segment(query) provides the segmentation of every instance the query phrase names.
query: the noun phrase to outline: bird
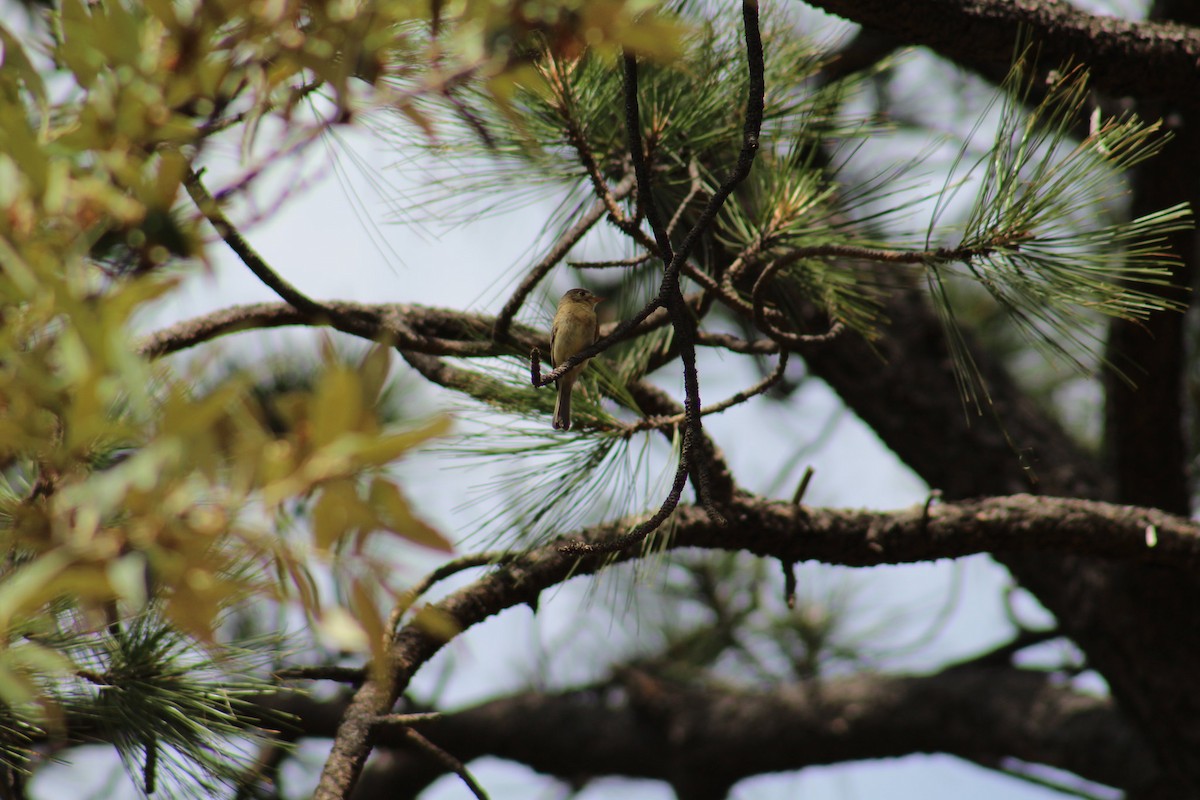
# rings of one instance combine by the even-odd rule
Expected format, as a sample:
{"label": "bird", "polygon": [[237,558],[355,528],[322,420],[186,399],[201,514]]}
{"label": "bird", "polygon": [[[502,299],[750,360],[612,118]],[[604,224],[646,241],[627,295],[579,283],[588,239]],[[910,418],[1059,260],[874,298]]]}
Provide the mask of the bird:
{"label": "bird", "polygon": [[[598,337],[598,323],[595,306],[604,299],[583,288],[575,288],[566,292],[560,300],[552,324],[550,340],[551,363],[556,368],[596,341]],[[553,419],[553,427],[557,430],[569,430],[571,426],[570,414],[571,396],[575,382],[588,362],[584,361],[563,374],[557,381],[557,397]]]}

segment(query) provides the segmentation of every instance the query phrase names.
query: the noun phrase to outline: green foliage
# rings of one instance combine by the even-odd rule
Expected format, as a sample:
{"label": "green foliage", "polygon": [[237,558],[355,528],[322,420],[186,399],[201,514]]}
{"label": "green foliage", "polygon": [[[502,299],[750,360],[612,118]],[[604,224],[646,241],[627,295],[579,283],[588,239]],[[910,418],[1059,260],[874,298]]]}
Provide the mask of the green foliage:
{"label": "green foliage", "polygon": [[[150,612],[137,618],[126,630],[90,639],[90,647],[79,655],[79,661],[86,666],[90,684],[75,684],[75,696],[65,702],[74,714],[94,720],[99,737],[116,744],[133,779],[149,793],[156,784],[176,784],[170,795],[209,796],[238,787],[255,755],[247,746],[261,738],[260,727],[276,727],[281,721],[256,705],[273,692],[264,674],[280,642],[261,642],[258,649],[224,647],[219,660],[195,650],[193,642]],[[228,745],[238,741],[241,751]]]}
{"label": "green foliage", "polygon": [[[1148,124],[1132,116],[1102,120],[1094,113],[1088,135],[1076,141],[1074,126],[1088,115],[1087,71],[1075,67],[1059,74],[1039,103],[1030,103],[1029,65],[1019,60],[1007,81],[994,147],[986,158],[975,201],[954,257],[931,257],[927,263],[933,295],[951,328],[956,324],[944,281],[951,274],[964,274],[986,290],[1033,344],[1086,370],[1078,354],[1099,357],[1091,332],[1097,315],[1139,321],[1155,311],[1182,307],[1155,290],[1169,284],[1177,258],[1166,250],[1166,235],[1192,227],[1192,215],[1185,203],[1135,219],[1104,224],[1103,206],[1123,184],[1120,174],[1157,153],[1167,138],[1157,122]],[[965,353],[959,353],[960,370],[971,372]]]}
{"label": "green foliage", "polygon": [[[0,469],[7,481],[0,494],[0,545],[7,554],[0,577],[0,698],[16,719],[48,717],[44,680],[72,671],[71,657],[42,640],[22,638],[48,614],[88,629],[156,603],[170,624],[213,647],[222,609],[252,597],[291,598],[316,617],[326,613],[310,572],[320,564],[336,571],[340,555],[379,532],[445,551],[448,542],[416,513],[386,467],[449,427],[444,417],[406,428],[386,425],[379,409],[390,371],[388,348],[378,347],[357,364],[328,355],[313,383],[282,400],[268,419],[247,380],[236,375],[199,393],[167,368],[150,364],[137,352],[132,333],[135,316],[178,285],[163,267],[194,267],[205,258],[194,219],[176,208],[184,173],[212,132],[240,125],[248,148],[267,116],[289,125],[301,97],[319,89],[333,101],[334,113],[315,127],[348,121],[360,103],[384,102],[395,90],[383,82],[383,65],[403,67],[405,58],[432,60],[428,39],[402,32],[430,13],[423,3],[180,3],[65,0],[40,38],[19,38],[0,26],[0,353]],[[315,521],[308,539],[282,537],[271,521],[277,511],[300,500],[311,504]],[[614,4],[603,19],[584,13],[578,35],[617,36],[629,26],[624,4]],[[482,28],[473,18],[485,10],[468,4],[452,9],[460,37],[484,36],[504,15],[490,6]],[[495,78],[512,68],[515,40],[489,45],[481,69]],[[378,652],[380,637],[368,637],[363,646]],[[304,124],[296,118],[293,134],[302,141]],[[359,602],[360,625],[373,624]]]}
{"label": "green foliage", "polygon": [[[168,796],[210,796],[237,788],[254,756],[249,747],[264,737],[261,728],[279,727],[285,721],[260,706],[274,691],[266,679],[266,668],[282,643],[275,639],[259,641],[254,647],[225,646],[218,658],[196,647],[196,642],[165,621],[154,605],[125,624],[94,632],[80,632],[43,623],[36,640],[53,647],[62,663],[54,670],[36,663],[43,713],[35,718],[28,714],[12,715],[13,704],[0,711],[0,765],[25,773],[39,758],[37,751],[67,735],[114,743],[126,764],[131,780],[149,794],[165,790]],[[3,651],[9,660],[22,646]]]}
{"label": "green foliage", "polygon": [[497,424],[494,413],[480,419],[480,423],[437,449],[462,459],[465,465],[486,462],[503,465],[492,479],[473,486],[466,507],[489,509],[473,521],[468,532],[489,545],[498,543],[506,547],[531,547],[581,527],[640,513],[669,487],[669,472],[653,477],[653,432],[628,435],[603,427],[589,429],[589,418],[594,421],[598,395],[594,387],[584,391],[577,386],[572,413],[582,425],[567,434],[551,431],[545,423],[551,409],[546,408],[526,421]]}

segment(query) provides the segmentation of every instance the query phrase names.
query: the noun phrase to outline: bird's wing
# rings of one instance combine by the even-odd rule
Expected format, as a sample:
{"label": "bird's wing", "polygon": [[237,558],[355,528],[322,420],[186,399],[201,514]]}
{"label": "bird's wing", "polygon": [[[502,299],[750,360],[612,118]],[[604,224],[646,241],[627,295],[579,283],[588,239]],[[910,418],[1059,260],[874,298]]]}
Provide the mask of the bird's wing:
{"label": "bird's wing", "polygon": [[550,360],[553,367],[558,367],[554,355],[555,343],[558,332],[558,324],[556,320],[552,325],[550,336]]}

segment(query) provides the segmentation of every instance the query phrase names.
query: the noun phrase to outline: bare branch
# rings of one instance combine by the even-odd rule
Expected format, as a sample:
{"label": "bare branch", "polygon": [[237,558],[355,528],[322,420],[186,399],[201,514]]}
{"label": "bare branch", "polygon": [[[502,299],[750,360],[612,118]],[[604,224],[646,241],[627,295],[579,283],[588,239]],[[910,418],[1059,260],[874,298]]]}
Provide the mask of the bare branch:
{"label": "bare branch", "polygon": [[222,238],[256,277],[284,300],[298,310],[312,317],[330,313],[320,304],[309,298],[272,269],[241,235],[224,214],[217,202],[208,191],[197,172],[189,168],[184,180],[184,185],[198,208]]}
{"label": "bare branch", "polygon": [[[700,415],[705,416],[722,412],[765,392],[781,380],[786,369],[788,358],[788,351],[781,351],[779,362],[774,370],[763,379],[751,387],[741,391],[724,400],[701,409]],[[623,435],[630,435],[645,430],[671,428],[684,423],[686,414],[681,413],[664,417],[651,417],[622,427]]]}
{"label": "bare branch", "polygon": [[480,800],[488,800],[488,796],[479,785],[461,761],[436,745],[424,736],[412,728],[405,725],[402,729],[402,735],[411,743],[431,756],[448,770],[459,776],[474,796]]}
{"label": "bare branch", "polygon": [[442,565],[427,575],[417,584],[405,592],[396,605],[389,618],[388,631],[394,631],[405,614],[417,600],[439,582],[468,569],[495,565],[504,563],[512,558],[512,554],[505,551],[492,551],[463,556]]}
{"label": "bare branch", "polygon": [[690,204],[701,192],[703,187],[698,162],[694,158],[689,161],[688,170],[691,181],[688,193],[678,205],[675,212],[666,229],[668,237],[673,233],[682,219]]}
{"label": "bare branch", "polygon": [[648,254],[625,259],[618,259],[603,261],[582,262],[578,261],[567,261],[568,265],[577,269],[593,269],[614,268],[618,267],[625,268],[640,266],[645,264],[652,260],[654,256]]}
{"label": "bare branch", "polygon": [[778,343],[770,339],[761,339],[750,341],[728,334],[697,331],[697,345],[720,348],[739,353],[754,355],[769,355],[778,353],[781,349]]}
{"label": "bare branch", "polygon": [[325,666],[306,666],[287,668],[278,670],[274,673],[274,677],[280,680],[325,680],[343,683],[356,686],[361,684],[365,675],[365,669],[330,665]]}
{"label": "bare branch", "polygon": [[[283,304],[265,303],[234,306],[182,322],[147,336],[138,342],[139,353],[150,358],[157,358],[202,344],[231,333],[290,326],[325,326],[372,341],[387,340],[401,349],[444,356],[467,357],[491,357],[519,352],[512,347],[494,343],[489,336],[494,323],[489,316],[409,304],[371,304],[337,301],[322,305],[319,313],[311,314]],[[545,334],[521,324],[515,327],[516,346],[530,346],[545,339]]]}
{"label": "bare branch", "polygon": [[[520,692],[448,714],[421,727],[425,736],[464,759],[490,756],[514,761],[568,781],[580,775],[603,774],[675,782],[681,773],[718,785],[730,785],[754,775],[921,752],[945,752],[978,761],[984,754],[995,761],[1011,757],[1070,771],[1088,779],[1132,791],[1149,782],[1157,771],[1150,752],[1109,700],[1082,693],[1046,674],[1004,666],[971,668],[918,676],[866,674],[832,677],[755,690],[708,684],[703,690],[628,668],[609,684],[560,692]],[[422,764],[410,763],[394,775],[393,784],[434,780]],[[382,747],[400,743],[400,728],[388,725],[377,731]]]}

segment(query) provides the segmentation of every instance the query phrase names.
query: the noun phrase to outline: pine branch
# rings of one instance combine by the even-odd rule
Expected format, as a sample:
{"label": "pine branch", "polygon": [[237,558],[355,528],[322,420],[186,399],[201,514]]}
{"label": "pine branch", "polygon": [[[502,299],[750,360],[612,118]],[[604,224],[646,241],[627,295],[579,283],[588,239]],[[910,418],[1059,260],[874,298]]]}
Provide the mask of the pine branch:
{"label": "pine branch", "polygon": [[690,254],[735,188],[748,175],[758,150],[765,95],[764,60],[756,0],[747,0],[742,6],[749,80],[742,144],[735,167],[710,198],[704,210],[693,224],[678,250],[673,250],[668,231],[659,218],[652,191],[650,171],[642,141],[638,96],[638,68],[635,56],[626,53],[623,59],[625,123],[629,152],[637,179],[639,203],[652,229],[659,256],[666,266],[658,296],[649,306],[665,307],[670,315],[684,375],[685,401],[685,428],[679,462],[671,488],[657,512],[620,539],[606,545],[617,549],[640,541],[654,531],[668,518],[679,503],[689,470],[694,470],[696,494],[714,520],[725,521],[711,500],[705,463],[694,457],[693,449],[701,436],[699,383],[695,355],[695,323],[684,300],[680,284],[680,273]]}
{"label": "pine branch", "polygon": [[[723,412],[767,391],[781,380],[786,370],[788,359],[788,351],[780,351],[780,357],[776,368],[762,380],[747,389],[738,392],[722,401],[701,408],[700,415],[705,416]],[[636,423],[631,423],[622,427],[622,435],[630,435],[644,430],[673,428],[686,422],[686,413],[678,413],[668,416],[653,416]]]}

